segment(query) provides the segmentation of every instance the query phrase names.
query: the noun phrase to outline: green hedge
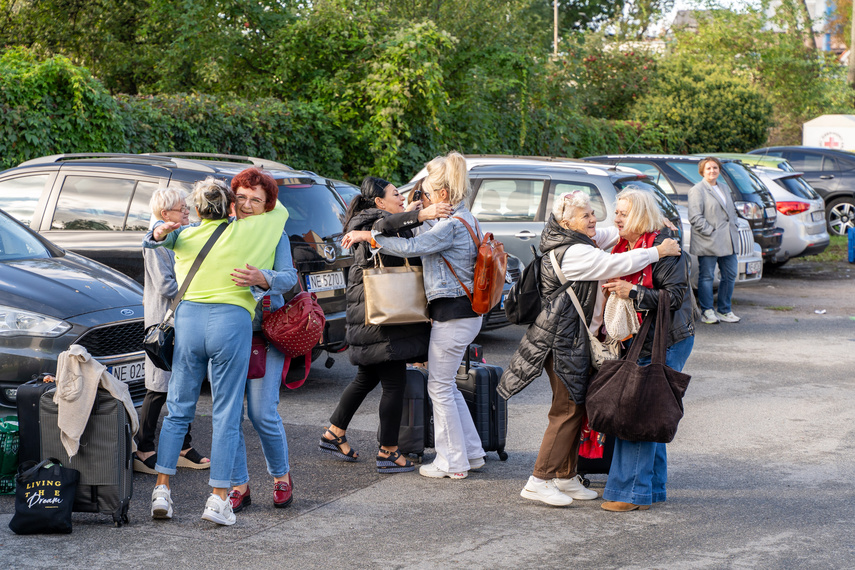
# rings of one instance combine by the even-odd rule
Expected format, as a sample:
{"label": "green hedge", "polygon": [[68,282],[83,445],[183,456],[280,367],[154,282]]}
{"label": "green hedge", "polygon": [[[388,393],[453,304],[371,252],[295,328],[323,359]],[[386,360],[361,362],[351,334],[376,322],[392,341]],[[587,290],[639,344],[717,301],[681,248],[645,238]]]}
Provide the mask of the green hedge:
{"label": "green hedge", "polygon": [[255,156],[287,162],[295,167],[355,181],[370,173],[405,182],[430,158],[453,148],[465,153],[498,153],[571,157],[616,152],[671,152],[679,150],[680,140],[667,127],[651,127],[638,123],[590,118],[529,105],[494,104],[450,106],[438,117],[439,127],[426,125],[414,129],[402,144],[395,172],[368,172],[389,159],[378,155],[373,167],[346,155],[359,135],[335,123],[319,104],[271,99],[251,101],[194,94],[145,97],[111,96],[99,81],[87,71],[61,56],[39,61],[27,51],[12,49],[0,55],[0,167],[9,168],[29,159],[49,154],[81,152],[156,152],[185,151],[223,153]]}

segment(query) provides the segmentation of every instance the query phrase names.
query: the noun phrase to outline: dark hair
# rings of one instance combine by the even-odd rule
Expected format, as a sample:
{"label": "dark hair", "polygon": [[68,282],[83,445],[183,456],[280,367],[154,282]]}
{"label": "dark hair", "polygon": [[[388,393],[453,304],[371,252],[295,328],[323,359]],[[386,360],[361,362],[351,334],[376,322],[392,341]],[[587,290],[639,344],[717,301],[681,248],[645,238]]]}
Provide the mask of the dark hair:
{"label": "dark hair", "polygon": [[275,206],[276,201],[278,197],[278,186],[271,175],[255,167],[249,167],[237,174],[231,181],[231,188],[234,193],[241,187],[251,189],[257,186],[261,186],[264,191],[266,196],[265,205],[265,212],[270,212]]}
{"label": "dark hair", "polygon": [[347,230],[349,224],[352,219],[358,212],[371,208],[377,208],[375,198],[385,198],[385,190],[391,183],[381,178],[366,176],[363,180],[360,189],[361,193],[352,200],[347,210],[344,223],[345,230]]}
{"label": "dark hair", "polygon": [[704,171],[703,173],[705,167],[709,162],[713,162],[717,164],[720,170],[723,168],[722,162],[716,157],[707,157],[699,162],[698,167],[699,174],[703,177]]}

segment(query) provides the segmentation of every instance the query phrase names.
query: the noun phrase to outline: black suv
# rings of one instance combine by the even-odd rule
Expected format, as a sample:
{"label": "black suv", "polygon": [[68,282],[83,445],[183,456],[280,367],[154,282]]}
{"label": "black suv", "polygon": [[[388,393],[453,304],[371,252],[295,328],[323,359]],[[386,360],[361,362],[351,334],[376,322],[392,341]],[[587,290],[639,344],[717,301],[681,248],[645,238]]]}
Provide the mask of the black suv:
{"label": "black suv", "polygon": [[327,318],[323,341],[312,355],[315,359],[324,351],[337,352],[345,349],[345,292],[348,270],[353,261],[350,251],[340,248],[345,206],[335,190],[333,181],[308,171],[295,170],[285,164],[258,158],[196,153],[172,153],[168,154],[73,154],[48,156],[32,160],[0,173],[0,208],[63,248],[98,261],[121,272],[142,283],[144,276],[141,242],[150,225],[151,215],[149,204],[153,192],[159,187],[180,188],[190,192],[195,181],[211,176],[227,181],[247,167],[254,165],[271,173],[279,185],[279,199],[290,213],[285,228],[290,238],[292,254],[304,287],[316,294]]}
{"label": "black suv", "polygon": [[796,171],[803,172],[803,176],[824,200],[829,234],[845,235],[848,229],[855,227],[855,154],[844,151],[816,147],[794,146],[781,146],[751,150],[749,154],[773,156],[785,158]]}
{"label": "black suv", "polygon": [[[738,214],[750,223],[755,242],[761,247],[763,259],[770,262],[780,249],[783,235],[783,230],[775,226],[777,216],[776,203],[770,192],[756,176],[739,161],[720,158],[723,166],[718,182],[730,190]],[[702,177],[698,171],[698,164],[703,158],[680,155],[639,155],[613,155],[588,157],[583,159],[605,164],[619,165],[634,168],[651,177],[665,192],[672,201],[679,205],[688,206],[688,193],[690,188],[701,181]]]}

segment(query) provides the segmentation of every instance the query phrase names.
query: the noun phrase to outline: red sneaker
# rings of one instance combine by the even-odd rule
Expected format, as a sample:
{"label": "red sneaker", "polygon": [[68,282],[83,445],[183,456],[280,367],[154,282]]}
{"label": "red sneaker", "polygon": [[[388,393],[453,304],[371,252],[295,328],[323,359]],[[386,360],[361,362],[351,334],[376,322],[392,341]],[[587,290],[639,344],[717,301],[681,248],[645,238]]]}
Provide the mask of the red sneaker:
{"label": "red sneaker", "polygon": [[275,482],[273,495],[274,501],[274,506],[278,508],[283,508],[289,506],[291,503],[293,498],[292,493],[292,481],[289,475],[289,479],[286,483],[285,481]]}
{"label": "red sneaker", "polygon": [[237,513],[247,506],[251,505],[250,489],[248,486],[246,490],[242,495],[237,489],[233,489],[229,494],[229,500],[231,504],[233,512]]}

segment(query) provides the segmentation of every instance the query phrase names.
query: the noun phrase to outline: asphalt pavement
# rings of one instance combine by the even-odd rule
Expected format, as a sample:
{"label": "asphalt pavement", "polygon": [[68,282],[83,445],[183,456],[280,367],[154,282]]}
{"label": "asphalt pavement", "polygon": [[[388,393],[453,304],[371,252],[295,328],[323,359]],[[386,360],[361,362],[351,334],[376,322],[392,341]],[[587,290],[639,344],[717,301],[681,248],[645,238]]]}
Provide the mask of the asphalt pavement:
{"label": "asphalt pavement", "polygon": [[[16,537],[6,526],[13,510],[13,497],[0,495],[0,559],[5,567],[108,568],[246,568],[851,568],[855,567],[855,314],[855,266],[841,264],[831,273],[795,262],[757,284],[736,288],[734,311],[744,318],[739,324],[699,325],[694,350],[684,370],[693,376],[684,401],[686,412],[675,440],[669,447],[668,500],[644,512],[610,513],[600,509],[601,500],[576,502],[564,509],[524,500],[518,494],[531,471],[545,425],[551,394],[545,375],[509,402],[508,462],[490,452],[485,468],[463,480],[430,480],[413,473],[380,476],[373,468],[379,392],[371,395],[355,418],[347,436],[364,459],[354,464],[339,462],[317,451],[317,441],[341,392],[356,371],[342,354],[331,369],[316,365],[307,384],[295,392],[282,391],[280,410],[288,434],[295,498],[291,508],[273,509],[271,484],[257,437],[246,422],[253,502],[231,527],[219,527],[199,519],[208,492],[206,471],[181,470],[173,479],[174,520],[151,521],[147,507],[155,476],[136,474],[129,526],[114,528],[108,516],[75,514],[73,535]],[[525,329],[509,327],[479,336],[489,362],[506,366]],[[210,394],[203,393],[193,431],[198,449],[210,449]],[[606,476],[591,475],[592,488],[602,491]]]}

